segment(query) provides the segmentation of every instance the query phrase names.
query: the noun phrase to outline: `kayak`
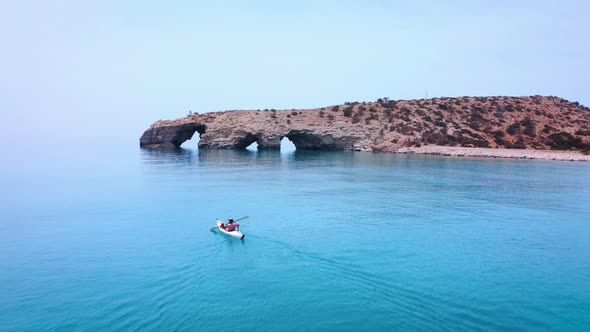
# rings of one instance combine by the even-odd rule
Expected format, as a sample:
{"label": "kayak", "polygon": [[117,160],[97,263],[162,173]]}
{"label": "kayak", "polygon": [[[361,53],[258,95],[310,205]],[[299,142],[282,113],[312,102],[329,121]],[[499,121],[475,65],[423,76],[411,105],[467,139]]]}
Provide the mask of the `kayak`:
{"label": "kayak", "polygon": [[227,235],[241,239],[242,239],[246,236],[244,234],[239,231],[228,231],[220,227],[223,222],[217,219],[216,221],[217,223],[217,228],[223,233]]}

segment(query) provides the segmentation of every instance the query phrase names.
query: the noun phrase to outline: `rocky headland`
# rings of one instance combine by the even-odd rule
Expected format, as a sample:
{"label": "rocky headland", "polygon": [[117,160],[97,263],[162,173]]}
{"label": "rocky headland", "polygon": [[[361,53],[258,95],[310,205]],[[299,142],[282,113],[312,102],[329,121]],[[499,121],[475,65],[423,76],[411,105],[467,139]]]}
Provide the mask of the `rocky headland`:
{"label": "rocky headland", "polygon": [[[280,149],[280,141],[285,137],[291,140],[297,149],[429,153],[435,154],[462,155],[466,154],[445,153],[441,147],[451,147],[447,151],[455,151],[459,148],[479,148],[480,154],[494,156],[494,151],[513,150],[523,150],[518,156],[528,150],[566,150],[581,158],[577,159],[550,156],[541,159],[588,160],[582,153],[590,152],[590,109],[578,103],[551,96],[501,97],[468,97],[407,100],[392,100],[385,98],[372,102],[348,102],[344,104],[311,109],[271,110],[240,110],[194,114],[175,120],[160,120],[150,126],[140,138],[140,146],[148,148],[164,148],[177,147],[197,133],[200,137],[198,148],[227,149],[243,149],[257,141],[259,149]],[[501,152],[498,157],[512,154]]]}

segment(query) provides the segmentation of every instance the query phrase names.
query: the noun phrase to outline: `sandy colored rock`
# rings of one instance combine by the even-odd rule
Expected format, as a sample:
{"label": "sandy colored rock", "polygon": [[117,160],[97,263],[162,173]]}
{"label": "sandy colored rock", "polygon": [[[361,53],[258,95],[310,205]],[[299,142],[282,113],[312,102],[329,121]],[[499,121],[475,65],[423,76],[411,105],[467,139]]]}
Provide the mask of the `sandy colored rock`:
{"label": "sandy colored rock", "polygon": [[[532,96],[528,97],[475,97],[441,98],[393,101],[386,98],[373,102],[356,102],[305,110],[242,110],[193,114],[183,118],[167,121],[158,121],[145,131],[140,140],[140,146],[154,148],[178,147],[197,132],[200,136],[199,148],[230,149],[242,149],[257,141],[259,149],[280,149],[281,138],[288,137],[298,149],[360,151],[409,152],[431,151],[431,146],[520,150],[590,150],[590,109],[578,103],[555,97]],[[455,149],[444,151],[461,151]]]}

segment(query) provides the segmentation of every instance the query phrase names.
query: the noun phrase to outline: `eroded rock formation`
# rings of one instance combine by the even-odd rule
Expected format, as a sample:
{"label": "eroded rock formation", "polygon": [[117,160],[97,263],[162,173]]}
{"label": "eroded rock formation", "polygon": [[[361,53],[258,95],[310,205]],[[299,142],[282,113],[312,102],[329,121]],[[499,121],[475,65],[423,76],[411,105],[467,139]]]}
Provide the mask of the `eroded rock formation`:
{"label": "eroded rock formation", "polygon": [[590,108],[556,97],[533,96],[529,97],[475,97],[441,98],[401,101],[394,101],[386,98],[373,102],[353,103],[306,110],[243,110],[195,114],[175,120],[158,121],[148,128],[140,138],[140,146],[154,148],[178,147],[196,133],[200,135],[199,148],[242,149],[257,141],[259,149],[280,149],[281,138],[288,137],[298,149],[373,151],[395,151],[401,147],[427,145],[545,149],[569,149],[590,150]]}

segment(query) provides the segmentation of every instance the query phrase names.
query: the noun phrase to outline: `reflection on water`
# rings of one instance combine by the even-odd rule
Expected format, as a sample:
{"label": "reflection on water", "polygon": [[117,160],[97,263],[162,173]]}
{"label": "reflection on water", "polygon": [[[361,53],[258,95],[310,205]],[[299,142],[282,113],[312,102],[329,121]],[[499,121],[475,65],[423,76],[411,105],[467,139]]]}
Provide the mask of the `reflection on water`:
{"label": "reflection on water", "polygon": [[336,165],[349,166],[368,166],[387,167],[402,166],[411,170],[415,166],[430,168],[437,171],[441,169],[480,169],[484,171],[491,171],[496,170],[501,173],[515,168],[527,170],[531,169],[572,168],[577,169],[585,167],[584,163],[577,163],[546,161],[474,158],[468,159],[464,158],[444,157],[421,155],[383,153],[298,150],[287,151],[267,150],[260,151],[247,149],[238,150],[232,149],[204,149],[171,148],[167,149],[139,149],[143,164],[166,164],[189,165],[210,164],[214,165],[267,164],[285,162],[300,163],[306,166],[332,166]]}
{"label": "reflection on water", "polygon": [[185,148],[152,149],[148,148],[143,148],[139,150],[142,161],[146,164],[191,164],[191,161],[196,151],[198,157],[198,150],[193,150]]}

